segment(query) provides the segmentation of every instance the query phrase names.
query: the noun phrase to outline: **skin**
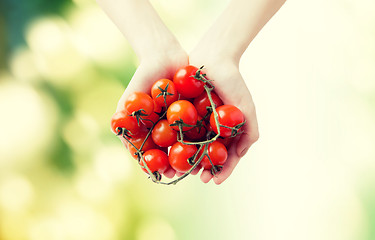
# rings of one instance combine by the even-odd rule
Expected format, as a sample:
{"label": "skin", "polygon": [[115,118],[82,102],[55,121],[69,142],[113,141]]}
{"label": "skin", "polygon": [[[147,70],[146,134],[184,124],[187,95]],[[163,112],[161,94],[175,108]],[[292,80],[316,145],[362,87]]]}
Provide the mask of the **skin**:
{"label": "skin", "polygon": [[[285,2],[285,0],[231,0],[227,7],[205,34],[188,57],[176,39],[164,24],[148,0],[97,0],[98,3],[126,37],[140,60],[140,64],[124,93],[120,99],[116,111],[123,109],[124,102],[129,93],[136,91],[148,92],[152,85],[157,79],[164,78],[171,79],[175,71],[179,68],[189,64],[199,67],[204,64],[208,78],[214,79],[215,91],[225,104],[232,104],[238,107],[244,114],[247,122],[244,127],[244,133],[235,139],[228,152],[228,158],[221,172],[214,179],[208,170],[203,170],[201,174],[201,180],[206,183],[213,179],[216,184],[220,184],[228,178],[240,160],[246,153],[252,144],[258,140],[259,134],[255,106],[248,88],[239,70],[239,62],[243,53],[254,38],[263,27]],[[176,173],[171,169],[163,174],[168,177],[173,177]],[[192,175],[198,174],[199,170],[193,170]]]}

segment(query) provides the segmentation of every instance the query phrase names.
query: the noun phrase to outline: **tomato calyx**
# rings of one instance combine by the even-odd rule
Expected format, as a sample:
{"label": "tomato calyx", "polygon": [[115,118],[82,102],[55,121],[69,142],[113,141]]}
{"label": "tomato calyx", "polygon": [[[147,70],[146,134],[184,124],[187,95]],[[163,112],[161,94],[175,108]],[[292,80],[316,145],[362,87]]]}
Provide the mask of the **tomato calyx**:
{"label": "tomato calyx", "polygon": [[140,150],[137,150],[134,154],[135,156],[136,154],[139,164],[144,153],[144,151]]}
{"label": "tomato calyx", "polygon": [[202,119],[197,121],[197,123],[195,127],[198,128],[199,133],[200,132],[202,128],[203,127],[204,127],[203,121],[204,123],[204,118],[202,118]]}
{"label": "tomato calyx", "polygon": [[222,170],[223,166],[221,165],[213,165],[211,161],[212,166],[211,171],[210,169],[212,175],[216,177],[216,173],[220,172]]}
{"label": "tomato calyx", "polygon": [[238,135],[243,133],[244,132],[243,130],[239,131],[244,125],[246,121],[245,119],[243,122],[233,127],[229,127],[221,124],[218,125],[221,127],[222,127],[226,128],[231,129],[231,133],[230,137],[234,137]]}
{"label": "tomato calyx", "polygon": [[[159,182],[161,180],[162,176],[158,171],[156,171],[152,173],[154,176],[157,182],[158,181]],[[151,178],[151,176],[148,177]]]}
{"label": "tomato calyx", "polygon": [[156,113],[159,117],[160,118],[164,117],[165,113],[166,112],[161,111],[159,112],[155,112],[155,115]]}
{"label": "tomato calyx", "polygon": [[167,96],[171,96],[175,95],[169,92],[168,91],[169,83],[167,83],[166,87],[164,89],[159,86],[156,87],[160,90],[160,93],[155,97],[158,98],[162,96],[164,100],[165,107],[167,108]]}
{"label": "tomato calyx", "polygon": [[157,171],[152,172],[146,162],[143,156],[144,152],[139,150],[135,153],[138,157],[138,161],[139,165],[140,165],[146,169],[146,173],[150,174],[149,175],[149,179],[150,177],[152,181],[156,183],[159,183],[161,179],[161,174]]}
{"label": "tomato calyx", "polygon": [[188,164],[192,166],[196,163],[196,154],[191,157],[187,159]]}
{"label": "tomato calyx", "polygon": [[176,120],[174,123],[170,124],[171,128],[173,126],[178,126],[182,131],[183,127],[187,127],[192,128],[197,126],[195,125],[191,125],[184,123],[184,122],[181,118],[180,120]]}
{"label": "tomato calyx", "polygon": [[213,110],[212,106],[208,106],[206,107],[207,111],[207,113],[206,113],[204,117],[203,115],[203,119],[208,119],[211,115],[213,111]]}
{"label": "tomato calyx", "polygon": [[146,111],[144,109],[140,109],[138,110],[133,112],[130,116],[136,117],[138,125],[140,125],[140,120],[147,120],[151,121],[152,120],[141,118],[149,115],[146,114]]}
{"label": "tomato calyx", "polygon": [[189,76],[192,77],[197,80],[201,81],[205,83],[208,83],[212,81],[213,80],[209,80],[206,78],[206,74],[204,73],[202,73],[202,71],[204,67],[203,65],[194,73],[196,74]]}
{"label": "tomato calyx", "polygon": [[132,138],[131,136],[131,132],[125,128],[123,128],[117,127],[116,130],[117,134],[115,135],[120,136],[120,135],[125,138],[125,136],[128,138]]}

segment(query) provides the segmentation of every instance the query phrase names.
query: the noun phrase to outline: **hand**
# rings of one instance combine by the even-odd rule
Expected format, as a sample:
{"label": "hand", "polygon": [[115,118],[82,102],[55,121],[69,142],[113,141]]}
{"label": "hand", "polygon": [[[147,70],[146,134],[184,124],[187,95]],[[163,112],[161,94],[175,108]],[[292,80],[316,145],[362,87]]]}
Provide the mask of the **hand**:
{"label": "hand", "polygon": [[223,57],[205,56],[203,51],[194,51],[190,56],[190,60],[189,64],[199,67],[203,65],[205,66],[205,72],[208,78],[214,80],[212,83],[215,87],[215,91],[225,104],[229,104],[234,105],[240,109],[245,116],[246,122],[244,126],[244,132],[235,138],[232,144],[228,150],[228,158],[221,171],[213,178],[213,177],[209,170],[203,170],[201,176],[201,180],[206,183],[213,179],[216,184],[220,184],[228,178],[241,158],[245,155],[247,151],[253,143],[257,141],[259,137],[258,127],[255,108],[251,95],[239,71],[238,65],[235,61],[228,57]]}
{"label": "hand", "polygon": [[[188,65],[188,57],[185,51],[178,47],[174,48],[172,47],[167,51],[156,53],[156,52],[149,56],[143,58],[141,63],[137,69],[126,89],[119,101],[117,107],[116,111],[123,110],[125,101],[128,95],[135,91],[149,93],[152,85],[157,80],[162,78],[173,79],[174,73],[180,68],[184,66]],[[175,176],[175,171],[171,168],[164,173],[165,177],[171,178]],[[121,137],[120,138],[126,148],[127,146],[126,140]]]}

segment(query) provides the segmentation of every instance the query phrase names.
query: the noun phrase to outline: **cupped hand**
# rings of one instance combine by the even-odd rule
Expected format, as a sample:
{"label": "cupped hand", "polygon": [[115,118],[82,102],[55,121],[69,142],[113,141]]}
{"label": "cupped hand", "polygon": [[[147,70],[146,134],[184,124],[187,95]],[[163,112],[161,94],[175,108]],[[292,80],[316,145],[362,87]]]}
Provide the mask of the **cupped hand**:
{"label": "cupped hand", "polygon": [[258,140],[259,136],[255,106],[250,93],[239,71],[238,64],[229,58],[219,57],[215,58],[202,54],[202,51],[196,51],[191,54],[189,60],[189,64],[199,67],[204,65],[205,69],[204,71],[209,79],[214,80],[211,82],[215,87],[215,91],[225,104],[230,104],[239,108],[244,114],[246,122],[243,128],[244,132],[240,136],[235,137],[228,151],[228,158],[220,172],[215,174],[214,178],[209,170],[204,170],[201,174],[201,180],[206,183],[213,179],[216,184],[220,184],[229,177],[241,158],[245,155],[252,144]]}
{"label": "cupped hand", "polygon": [[[217,60],[218,58],[208,58],[199,54],[191,54],[189,58],[184,51],[170,51],[170,53],[158,54],[143,59],[132,78],[128,86],[118,102],[117,111],[123,110],[126,97],[131,93],[137,91],[149,93],[153,83],[157,80],[161,78],[173,79],[174,73],[180,68],[189,64],[198,67],[204,65],[206,74],[208,78],[214,80],[212,83],[215,87],[215,91],[225,104],[231,104],[236,106],[245,114],[246,123],[243,128],[244,132],[239,136],[235,138],[231,146],[228,150],[228,158],[222,169],[214,178],[209,170],[204,170],[201,174],[201,180],[206,183],[213,179],[216,184],[220,184],[228,178],[241,158],[245,155],[247,151],[253,143],[257,141],[259,135],[255,107],[250,93],[243,79],[235,62],[225,58],[221,61]],[[164,173],[166,177],[171,178],[175,176],[176,172],[171,168]],[[194,175],[199,172],[195,170],[191,173]],[[121,139],[125,146],[127,145],[124,139]],[[177,176],[182,175],[177,172]]]}
{"label": "cupped hand", "polygon": [[144,92],[150,94],[151,87],[155,81],[162,78],[166,78],[172,80],[175,72],[180,68],[184,66],[188,65],[188,57],[185,51],[180,49],[175,51],[169,50],[169,52],[156,53],[150,56],[143,58],[140,64],[128,85],[125,90],[118,103],[116,111],[123,110],[125,101],[128,95],[136,91],[140,92]]}
{"label": "cupped hand", "polygon": [[[151,56],[144,57],[132,78],[123,94],[120,99],[118,103],[116,111],[120,111],[124,109],[125,101],[128,95],[136,91],[140,92],[144,92],[149,94],[151,87],[156,80],[163,78],[172,79],[175,72],[180,68],[184,66],[188,65],[188,57],[185,51],[181,49],[175,50],[169,49],[171,50],[159,53],[155,53]],[[171,168],[164,173],[165,177],[171,178],[175,176],[175,171]],[[126,140],[121,137],[120,138],[126,148],[127,146]]]}

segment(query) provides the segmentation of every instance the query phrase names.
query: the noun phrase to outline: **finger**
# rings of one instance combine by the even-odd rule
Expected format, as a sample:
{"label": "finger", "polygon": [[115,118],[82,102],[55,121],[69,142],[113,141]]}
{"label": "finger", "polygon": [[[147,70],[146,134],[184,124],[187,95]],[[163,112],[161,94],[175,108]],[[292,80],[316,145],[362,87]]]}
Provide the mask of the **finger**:
{"label": "finger", "polygon": [[201,168],[196,167],[195,170],[194,168],[190,174],[193,175],[197,175],[199,173],[200,169]]}
{"label": "finger", "polygon": [[259,133],[256,116],[252,116],[246,119],[250,119],[245,123],[244,127],[244,131],[241,135],[236,148],[237,156],[241,158],[242,157],[244,156],[252,145],[254,143],[259,139]]}
{"label": "finger", "polygon": [[[240,139],[237,145],[236,152],[237,150],[237,156],[241,158],[242,157],[246,154],[248,150],[254,142],[255,143],[259,138],[259,133],[257,120],[255,107],[252,101],[252,99],[249,107],[243,108],[240,105],[240,109],[246,109],[246,111],[242,111],[245,117],[246,122],[244,126],[243,127],[244,132],[240,135]],[[250,100],[251,96],[250,94]]]}
{"label": "finger", "polygon": [[238,157],[243,157],[247,152],[251,145],[250,143],[251,139],[249,134],[245,132],[241,134],[239,142],[238,142],[236,150],[237,152]]}
{"label": "finger", "polygon": [[128,148],[128,144],[127,140],[125,140],[123,136],[118,136],[123,144],[126,148],[127,150]]}
{"label": "finger", "polygon": [[[216,83],[213,83],[218,85],[215,90],[222,100],[227,104],[231,104],[237,106],[241,110],[244,115],[246,122],[243,128],[244,132],[241,137],[240,141],[237,148],[237,155],[241,157],[244,156],[252,144],[257,141],[259,137],[259,133],[257,120],[255,108],[250,91],[247,87],[245,82],[241,75],[238,71],[228,71],[224,74],[228,75],[220,75],[220,77]],[[235,79],[232,84],[228,87],[227,81],[223,81],[223,79]],[[238,88],[241,90],[241,94],[232,94],[238,92]]]}
{"label": "finger", "polygon": [[184,173],[176,171],[176,175],[177,177],[181,177]]}
{"label": "finger", "polygon": [[152,84],[156,81],[155,76],[153,76],[154,72],[143,65],[140,65],[137,69],[132,78],[121,97],[118,103],[116,111],[120,111],[124,109],[125,102],[127,97],[130,93],[135,92],[135,91],[148,93],[151,88]]}
{"label": "finger", "polygon": [[164,172],[164,176],[166,176],[168,178],[173,178],[175,176],[176,172],[173,168],[169,168]]}
{"label": "finger", "polygon": [[220,172],[219,172],[215,174],[217,176],[213,177],[213,181],[218,185],[225,181],[231,174],[241,158],[237,156],[236,150],[239,139],[238,141],[238,136],[234,141],[232,145],[228,150],[228,158],[226,162]]}
{"label": "finger", "polygon": [[210,171],[211,170],[203,170],[201,175],[200,178],[202,182],[207,183],[211,180],[213,176]]}

